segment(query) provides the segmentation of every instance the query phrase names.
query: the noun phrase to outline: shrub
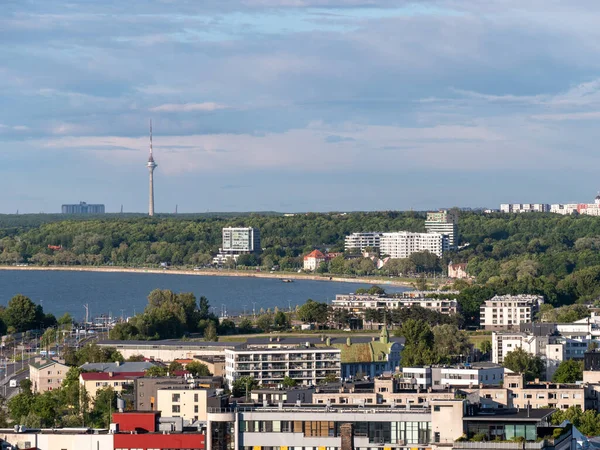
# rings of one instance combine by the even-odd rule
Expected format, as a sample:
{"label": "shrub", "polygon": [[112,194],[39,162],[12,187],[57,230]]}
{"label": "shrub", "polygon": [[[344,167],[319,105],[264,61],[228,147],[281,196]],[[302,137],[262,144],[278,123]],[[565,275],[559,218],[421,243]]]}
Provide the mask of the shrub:
{"label": "shrub", "polygon": [[486,439],[487,435],[486,433],[477,433],[476,435],[475,433],[471,439],[471,441],[478,442],[484,441]]}

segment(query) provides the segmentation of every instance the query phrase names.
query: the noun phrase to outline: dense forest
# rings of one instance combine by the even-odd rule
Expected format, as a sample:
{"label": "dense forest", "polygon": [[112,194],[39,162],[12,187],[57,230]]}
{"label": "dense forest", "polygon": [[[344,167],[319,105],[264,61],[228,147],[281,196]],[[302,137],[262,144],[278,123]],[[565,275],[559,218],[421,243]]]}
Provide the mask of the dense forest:
{"label": "dense forest", "polygon": [[[267,269],[277,265],[290,271],[301,267],[302,255],[314,249],[341,251],[347,233],[362,231],[424,231],[425,214],[416,212],[374,212],[362,213],[297,214],[288,217],[272,213],[237,215],[183,215],[150,218],[146,217],[110,215],[91,217],[63,217],[56,215],[0,216],[0,264],[24,263],[46,265],[92,265],[149,266],[165,262],[178,266],[208,265],[221,244],[221,229],[226,226],[252,226],[260,229],[263,249],[262,257],[248,261],[248,265],[261,265]],[[395,261],[381,271],[365,260],[333,260],[323,271],[353,275],[397,275],[401,272],[442,270],[449,261],[468,262],[468,271],[476,279],[472,286],[458,282],[461,292],[459,299],[467,321],[475,321],[481,301],[495,294],[512,293],[542,293],[550,304],[557,305],[595,301],[600,294],[600,218],[536,213],[526,214],[489,214],[463,212],[459,220],[460,250],[445,255],[442,261],[432,261],[422,257]]]}

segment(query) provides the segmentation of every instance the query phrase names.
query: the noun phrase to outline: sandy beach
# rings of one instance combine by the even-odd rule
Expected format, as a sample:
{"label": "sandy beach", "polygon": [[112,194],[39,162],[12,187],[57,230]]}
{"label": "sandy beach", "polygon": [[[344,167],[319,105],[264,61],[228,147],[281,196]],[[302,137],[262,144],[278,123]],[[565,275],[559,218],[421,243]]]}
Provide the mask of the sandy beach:
{"label": "sandy beach", "polygon": [[361,277],[363,278],[354,278],[334,276],[324,276],[300,273],[262,272],[226,270],[211,270],[207,269],[195,270],[172,268],[165,269],[153,268],[133,268],[113,266],[107,267],[81,266],[0,266],[0,270],[29,271],[60,271],[83,272],[128,273],[141,273],[201,276],[214,276],[281,279],[342,282],[397,286],[408,287],[412,287],[412,283],[405,280]]}

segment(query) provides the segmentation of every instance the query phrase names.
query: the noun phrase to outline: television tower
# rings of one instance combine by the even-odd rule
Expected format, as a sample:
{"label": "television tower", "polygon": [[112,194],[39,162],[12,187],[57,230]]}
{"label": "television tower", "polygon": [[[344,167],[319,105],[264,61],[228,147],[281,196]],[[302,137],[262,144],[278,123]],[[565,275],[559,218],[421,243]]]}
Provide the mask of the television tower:
{"label": "television tower", "polygon": [[150,141],[149,156],[147,166],[149,173],[149,216],[154,216],[154,192],[153,177],[153,173],[157,165],[154,160],[153,156],[152,135],[152,122],[150,119]]}

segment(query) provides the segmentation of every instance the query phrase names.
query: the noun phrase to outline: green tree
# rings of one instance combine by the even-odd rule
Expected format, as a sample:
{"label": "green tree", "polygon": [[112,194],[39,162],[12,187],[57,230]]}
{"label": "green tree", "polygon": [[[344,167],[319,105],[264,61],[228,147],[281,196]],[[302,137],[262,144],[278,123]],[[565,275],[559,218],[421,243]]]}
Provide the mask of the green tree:
{"label": "green tree", "polygon": [[281,330],[289,329],[290,325],[289,319],[288,317],[285,313],[281,311],[277,311],[274,316],[273,322],[275,327]]}
{"label": "green tree", "polygon": [[232,393],[233,397],[240,397],[244,396],[249,397],[250,392],[254,389],[258,387],[258,382],[252,377],[242,376],[234,381],[232,387]]}
{"label": "green tree", "polygon": [[445,324],[435,326],[432,330],[434,338],[434,351],[439,359],[450,363],[460,361],[470,353],[470,345],[468,337],[464,331],[458,329],[457,325]]}
{"label": "green tree", "polygon": [[487,355],[491,353],[492,349],[492,343],[490,340],[486,339],[479,342],[479,350],[485,355]]}
{"label": "green tree", "polygon": [[561,362],[554,373],[552,377],[552,381],[558,383],[575,383],[583,379],[583,361],[566,360]]}
{"label": "green tree", "polygon": [[145,361],[145,357],[143,355],[139,354],[137,355],[133,355],[128,358],[127,359],[128,362],[143,362]]}
{"label": "green tree", "polygon": [[537,356],[535,356],[527,352],[520,347],[506,354],[503,361],[503,366],[514,372],[524,374],[527,381],[528,380],[532,380],[536,378],[542,378],[545,371],[545,366],[543,361]]}
{"label": "green tree", "polygon": [[204,339],[207,341],[214,342],[218,341],[218,337],[217,330],[215,323],[211,321],[208,325],[204,332]]}
{"label": "green tree", "polygon": [[178,371],[182,371],[184,369],[182,364],[180,362],[176,361],[172,361],[169,365],[167,371],[168,369],[168,373],[172,375],[176,372]]}
{"label": "green tree", "polygon": [[282,385],[287,388],[295,387],[297,385],[297,381],[293,379],[288,376],[285,376],[282,382]]}
{"label": "green tree", "polygon": [[8,408],[10,417],[14,423],[20,423],[23,418],[27,417],[32,409],[34,401],[34,395],[29,391],[24,391],[12,397],[8,402]]}
{"label": "green tree", "polygon": [[111,387],[107,387],[98,390],[94,401],[93,408],[90,414],[90,419],[93,426],[100,428],[108,428],[111,420],[111,412],[117,411],[117,394]]}
{"label": "green tree", "polygon": [[152,366],[145,371],[145,376],[152,377],[162,377],[167,375],[168,368],[163,366]]}
{"label": "green tree", "polygon": [[309,298],[306,303],[299,307],[298,312],[298,319],[306,323],[314,323],[323,324],[327,322],[328,316],[328,308],[326,303],[317,302]]}
{"label": "green tree", "polygon": [[63,314],[58,320],[58,324],[62,327],[71,327],[73,323],[73,318],[68,312]]}
{"label": "green tree", "polygon": [[9,302],[7,307],[4,311],[4,320],[7,326],[14,328],[18,332],[20,332],[38,328],[43,324],[44,318],[43,310],[39,305],[35,305],[29,298],[20,294],[13,297]]}
{"label": "green tree", "polygon": [[438,362],[435,352],[433,349],[434,336],[430,326],[425,321],[421,320],[408,319],[403,324],[397,334],[405,337],[405,346],[402,352],[402,362],[403,366],[412,366],[429,365]]}
{"label": "green tree", "polygon": [[200,361],[192,361],[186,365],[186,369],[193,377],[197,377],[212,376],[207,365],[199,362]]}

